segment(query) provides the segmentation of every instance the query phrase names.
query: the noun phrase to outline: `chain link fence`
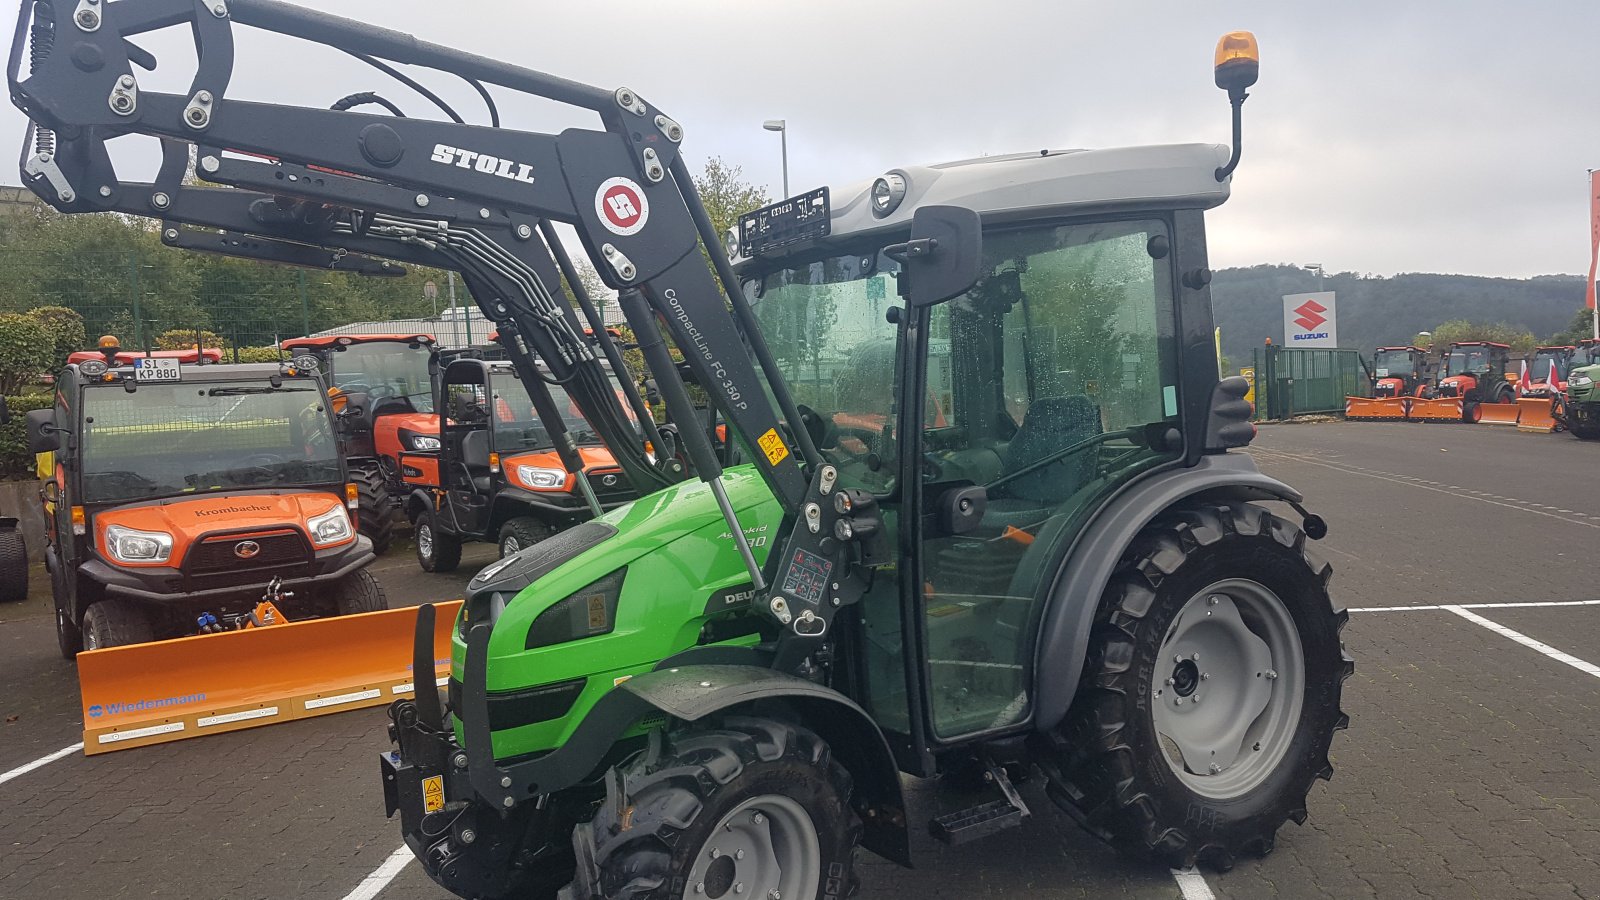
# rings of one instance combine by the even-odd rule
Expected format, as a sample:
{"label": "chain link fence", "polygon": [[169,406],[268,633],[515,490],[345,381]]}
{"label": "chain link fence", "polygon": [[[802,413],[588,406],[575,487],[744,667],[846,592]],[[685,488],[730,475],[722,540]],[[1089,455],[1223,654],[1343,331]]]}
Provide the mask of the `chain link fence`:
{"label": "chain link fence", "polygon": [[1372,389],[1358,350],[1326,350],[1292,349],[1270,345],[1252,352],[1255,380],[1254,400],[1257,420],[1279,420],[1298,415],[1343,413],[1346,396],[1371,397]]}

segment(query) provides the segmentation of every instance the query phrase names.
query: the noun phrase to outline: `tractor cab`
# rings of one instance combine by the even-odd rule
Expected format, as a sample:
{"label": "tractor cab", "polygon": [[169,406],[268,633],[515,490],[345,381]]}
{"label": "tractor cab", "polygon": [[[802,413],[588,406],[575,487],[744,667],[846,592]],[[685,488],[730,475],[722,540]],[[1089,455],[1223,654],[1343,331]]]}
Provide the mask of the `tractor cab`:
{"label": "tractor cab", "polygon": [[1570,368],[1574,369],[1597,365],[1600,365],[1600,339],[1594,338],[1582,339],[1574,350]]}
{"label": "tractor cab", "polygon": [[1413,346],[1379,348],[1374,355],[1374,396],[1378,398],[1396,398],[1413,395],[1427,382],[1427,351]]}
{"label": "tractor cab", "polygon": [[1527,383],[1521,386],[1522,396],[1537,397],[1546,397],[1566,392],[1569,372],[1572,368],[1578,348],[1570,345],[1560,346],[1543,346],[1537,348],[1527,367]]}
{"label": "tractor cab", "polygon": [[1458,342],[1451,344],[1445,357],[1437,392],[1442,398],[1460,398],[1470,402],[1508,403],[1514,401],[1515,392],[1512,386],[1516,376],[1509,371],[1510,345],[1492,342]]}

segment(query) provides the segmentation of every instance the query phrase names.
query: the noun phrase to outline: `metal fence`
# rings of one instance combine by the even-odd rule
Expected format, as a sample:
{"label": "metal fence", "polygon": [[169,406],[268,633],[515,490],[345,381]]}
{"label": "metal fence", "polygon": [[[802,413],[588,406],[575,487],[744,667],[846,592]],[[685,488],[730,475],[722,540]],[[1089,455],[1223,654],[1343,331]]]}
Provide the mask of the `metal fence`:
{"label": "metal fence", "polygon": [[1270,345],[1253,351],[1255,386],[1256,418],[1260,420],[1285,419],[1297,415],[1344,412],[1346,396],[1371,397],[1371,385],[1358,350],[1329,350],[1291,349]]}

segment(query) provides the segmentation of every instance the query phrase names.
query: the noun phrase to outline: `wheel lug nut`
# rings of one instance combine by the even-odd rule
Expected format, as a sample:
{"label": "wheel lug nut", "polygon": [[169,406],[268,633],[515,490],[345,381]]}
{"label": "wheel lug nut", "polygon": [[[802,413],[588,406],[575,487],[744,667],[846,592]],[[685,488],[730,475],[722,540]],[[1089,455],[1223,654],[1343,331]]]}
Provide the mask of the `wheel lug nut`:
{"label": "wheel lug nut", "polygon": [[703,894],[705,889],[703,882],[696,884],[694,889],[696,894]]}
{"label": "wheel lug nut", "polygon": [[1214,763],[1209,766],[1209,773],[1213,775],[1219,774],[1222,770],[1222,767],[1219,765]]}
{"label": "wheel lug nut", "polygon": [[1175,678],[1170,677],[1165,680],[1165,684],[1168,686],[1175,686]]}
{"label": "wheel lug nut", "polygon": [[1197,651],[1191,654],[1191,660],[1198,663],[1200,659],[1200,655]]}
{"label": "wheel lug nut", "polygon": [[1201,680],[1208,680],[1210,677],[1209,673],[1202,672],[1200,676]]}
{"label": "wheel lug nut", "polygon": [[1181,696],[1174,699],[1174,705],[1179,706],[1183,705],[1185,699]]}
{"label": "wheel lug nut", "polygon": [[741,860],[744,858],[745,854],[744,850],[738,849],[734,855],[735,860]]}
{"label": "wheel lug nut", "polygon": [[719,849],[715,847],[710,849],[709,855],[711,859],[715,859],[719,858],[721,854]]}
{"label": "wheel lug nut", "polygon": [[1267,679],[1272,680],[1278,678],[1278,673],[1274,670],[1266,670],[1265,676]]}
{"label": "wheel lug nut", "polygon": [[1173,660],[1175,664],[1180,664],[1186,660],[1182,655],[1176,655]]}
{"label": "wheel lug nut", "polygon": [[734,886],[734,894],[743,894],[745,891],[745,885],[742,883],[736,883]]}
{"label": "wheel lug nut", "polygon": [[760,825],[764,824],[765,818],[761,813],[758,812],[753,814],[752,819],[752,823],[756,825]]}
{"label": "wheel lug nut", "polygon": [[1214,606],[1218,604],[1220,599],[1217,595],[1212,595],[1207,598],[1207,605]]}

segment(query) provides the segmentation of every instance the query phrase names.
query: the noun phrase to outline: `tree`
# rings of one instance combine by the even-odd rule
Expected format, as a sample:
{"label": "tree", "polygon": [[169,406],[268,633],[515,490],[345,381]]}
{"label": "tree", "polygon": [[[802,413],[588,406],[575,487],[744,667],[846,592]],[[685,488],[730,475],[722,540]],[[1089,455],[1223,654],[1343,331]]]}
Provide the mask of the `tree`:
{"label": "tree", "polygon": [[1452,343],[1486,341],[1507,344],[1511,347],[1510,355],[1514,358],[1529,355],[1538,343],[1533,333],[1502,322],[1491,324],[1477,323],[1464,320],[1453,320],[1442,323],[1433,330],[1433,349],[1436,354],[1442,356]]}
{"label": "tree", "polygon": [[37,320],[47,328],[53,337],[51,366],[63,366],[72,352],[87,348],[87,338],[83,316],[74,310],[59,306],[42,306],[30,311],[26,314]]}
{"label": "tree", "polygon": [[771,200],[766,188],[753,185],[743,180],[741,167],[729,164],[720,157],[712,157],[705,165],[702,173],[694,178],[694,184],[719,235],[723,234],[736,225],[740,215],[770,204]]}
{"label": "tree", "polygon": [[0,395],[12,395],[20,393],[23,387],[33,383],[51,367],[55,350],[54,334],[44,321],[27,314],[17,313],[0,313]]}
{"label": "tree", "polygon": [[1565,330],[1554,334],[1549,339],[1548,344],[1557,346],[1566,345],[1576,345],[1582,340],[1592,338],[1594,334],[1593,321],[1594,312],[1586,307],[1578,310],[1571,322]]}
{"label": "tree", "polygon": [[155,345],[159,350],[191,350],[198,344],[207,349],[227,347],[227,343],[221,336],[212,331],[201,329],[172,329],[162,333],[154,338]]}

